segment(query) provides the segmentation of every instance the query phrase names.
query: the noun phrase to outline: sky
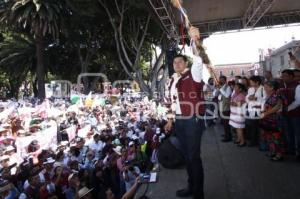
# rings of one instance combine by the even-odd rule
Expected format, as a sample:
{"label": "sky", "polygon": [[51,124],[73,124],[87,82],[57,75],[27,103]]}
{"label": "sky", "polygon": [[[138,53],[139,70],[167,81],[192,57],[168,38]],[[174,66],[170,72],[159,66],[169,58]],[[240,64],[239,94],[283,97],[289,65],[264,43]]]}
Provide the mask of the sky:
{"label": "sky", "polygon": [[204,40],[204,45],[211,60],[214,66],[215,65],[223,64],[257,62],[259,58],[259,49],[277,48],[283,46],[286,42],[290,42],[294,36],[296,40],[300,40],[300,23],[296,26],[280,27],[275,27],[268,29],[264,28],[259,30],[245,31],[230,33],[215,34]]}

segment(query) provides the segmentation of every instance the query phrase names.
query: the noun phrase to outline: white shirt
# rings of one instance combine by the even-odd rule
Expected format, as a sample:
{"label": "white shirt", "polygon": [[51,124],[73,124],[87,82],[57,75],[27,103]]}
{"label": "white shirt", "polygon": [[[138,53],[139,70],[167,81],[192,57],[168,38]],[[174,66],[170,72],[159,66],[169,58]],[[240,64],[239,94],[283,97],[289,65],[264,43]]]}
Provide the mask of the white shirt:
{"label": "white shirt", "polygon": [[299,107],[300,105],[300,86],[299,84],[296,88],[295,93],[295,99],[288,107],[288,111],[294,110],[295,109]]}
{"label": "white shirt", "polygon": [[[263,86],[260,86],[256,91],[254,87],[252,87],[248,89],[248,93],[246,97],[246,101],[248,105],[249,117],[252,118],[259,116],[261,113],[262,108],[266,98],[266,94],[264,90]],[[249,98],[251,96],[253,96],[253,94],[256,99],[257,100],[250,101]],[[256,108],[254,107],[259,107],[260,105],[260,108]]]}
{"label": "white shirt", "polygon": [[232,91],[229,85],[226,84],[224,85],[219,89],[216,89],[214,93],[215,96],[218,96],[218,100],[221,101],[223,97],[227,98],[231,97]]}
{"label": "white shirt", "polygon": [[94,140],[89,144],[89,148],[96,152],[102,151],[105,146],[105,143],[99,140],[97,144]]}
{"label": "white shirt", "polygon": [[205,99],[205,100],[210,101],[212,101],[215,96],[213,95],[215,90],[215,86],[213,85],[205,84],[203,88],[203,91],[208,93],[204,95]]}
{"label": "white shirt", "polygon": [[[170,89],[171,99],[173,103],[173,98],[175,95],[176,100],[172,105],[171,107],[172,111],[179,115],[183,112],[181,112],[180,104],[178,96],[178,92],[176,86],[177,83],[181,76],[181,75],[176,73],[172,76],[173,78],[173,82]],[[193,56],[193,64],[191,68],[191,72],[193,80],[196,82],[200,83],[202,80],[203,69],[203,65],[202,58],[198,56]],[[182,73],[185,73],[190,69],[184,69],[186,70]]]}

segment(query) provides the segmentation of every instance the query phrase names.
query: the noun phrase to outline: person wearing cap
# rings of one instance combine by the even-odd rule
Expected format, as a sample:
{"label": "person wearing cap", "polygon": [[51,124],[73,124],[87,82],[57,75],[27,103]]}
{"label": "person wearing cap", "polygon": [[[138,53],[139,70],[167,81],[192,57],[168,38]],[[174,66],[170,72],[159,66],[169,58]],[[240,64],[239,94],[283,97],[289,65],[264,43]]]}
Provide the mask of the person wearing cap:
{"label": "person wearing cap", "polygon": [[0,158],[0,164],[1,168],[5,168],[9,167],[9,158],[11,158],[7,155],[1,155]]}
{"label": "person wearing cap", "polygon": [[68,179],[69,173],[67,169],[65,169],[61,163],[56,162],[55,164],[54,162],[54,172],[53,181],[55,185],[56,193],[58,194],[59,198],[64,198],[63,194],[66,190],[68,186]]}
{"label": "person wearing cap", "polygon": [[66,188],[65,195],[66,199],[74,199],[76,195],[77,191],[78,192],[80,184],[80,181],[77,174],[75,173],[71,173],[68,178],[68,180],[69,186],[67,190]]}
{"label": "person wearing cap", "polygon": [[15,152],[15,148],[14,147],[10,145],[9,147],[8,145],[4,151],[4,154],[10,156],[14,154]]}
{"label": "person wearing cap", "polygon": [[131,160],[135,159],[136,154],[136,150],[134,141],[130,141],[128,145],[129,149],[128,147],[128,160],[133,161]]}
{"label": "person wearing cap", "polygon": [[55,162],[55,160],[51,157],[49,158],[48,158],[43,162],[43,166],[44,168],[39,174],[40,178],[42,183],[46,182],[50,182],[54,174],[53,167],[53,166]]}
{"label": "person wearing cap", "polygon": [[95,168],[94,161],[93,161],[95,157],[95,155],[94,151],[91,150],[87,152],[83,167],[83,169],[89,170],[90,171],[94,169]]}
{"label": "person wearing cap", "polygon": [[118,146],[112,150],[116,151],[114,152],[120,156],[117,160],[117,166],[120,172],[123,172],[125,167],[125,162],[129,160],[128,157],[128,151],[124,146],[123,148],[120,146]]}
{"label": "person wearing cap", "polygon": [[99,134],[95,134],[93,137],[93,139],[91,143],[89,145],[89,149],[93,150],[96,154],[100,154],[98,153],[101,152],[105,146],[106,143],[101,140],[100,141],[100,136]]}
{"label": "person wearing cap", "polygon": [[76,199],[94,199],[91,193],[91,192],[93,189],[94,188],[90,189],[86,187],[84,187],[80,189],[77,194]]}
{"label": "person wearing cap", "polygon": [[129,161],[126,161],[124,165],[126,166],[123,169],[122,175],[123,179],[125,182],[126,191],[129,191],[134,184],[137,177],[139,177],[140,172],[141,173],[139,168],[137,166],[131,165],[133,164]]}
{"label": "person wearing cap", "polygon": [[83,162],[87,152],[88,148],[89,147],[84,146],[85,140],[83,138],[79,137],[77,137],[75,141],[76,141],[76,150],[80,151],[79,152],[79,155],[77,157],[79,162],[81,163]]}
{"label": "person wearing cap", "polygon": [[9,136],[4,136],[6,137],[1,137],[0,140],[0,149],[1,151],[5,151],[7,147],[11,146],[12,144],[13,146],[14,141],[15,141],[13,137]]}
{"label": "person wearing cap", "polygon": [[27,152],[30,153],[38,151],[40,148],[40,146],[37,140],[33,140],[29,145],[27,148]]}

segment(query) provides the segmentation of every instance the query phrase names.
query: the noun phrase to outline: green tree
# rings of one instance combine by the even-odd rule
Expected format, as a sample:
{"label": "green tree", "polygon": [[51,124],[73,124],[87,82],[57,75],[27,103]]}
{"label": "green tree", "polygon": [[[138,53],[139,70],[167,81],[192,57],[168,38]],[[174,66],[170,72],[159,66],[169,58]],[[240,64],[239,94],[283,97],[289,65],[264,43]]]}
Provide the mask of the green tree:
{"label": "green tree", "polygon": [[35,56],[36,50],[33,39],[21,34],[8,34],[8,32],[5,36],[4,41],[0,43],[0,71],[6,75],[9,85],[10,93],[10,97],[18,98],[19,93],[19,89],[22,83],[26,78],[29,71],[33,71],[35,68],[35,62],[36,64]]}
{"label": "green tree", "polygon": [[59,36],[63,29],[64,20],[64,16],[69,14],[65,6],[64,1],[60,0],[12,0],[7,2],[8,8],[1,15],[1,21],[4,21],[7,25],[7,26],[11,25],[16,27],[21,28],[25,31],[29,31],[34,37],[35,44],[36,48],[36,73],[38,92],[38,98],[43,99],[45,98],[45,68],[44,57],[45,49],[47,45],[46,40],[47,36],[52,36],[54,40],[59,38]]}
{"label": "green tree", "polygon": [[[158,56],[154,56],[153,46],[162,46],[165,36],[158,25],[156,21],[152,19],[151,15],[145,7],[145,3],[137,0],[116,0],[112,1],[104,0],[98,0],[107,15],[112,26],[118,57],[122,67],[126,73],[130,78],[138,83],[142,91],[148,93],[151,97],[156,88],[156,84],[158,75],[162,70],[167,69],[162,65],[165,53],[164,48]],[[148,75],[145,76],[144,68],[140,66],[145,66],[145,60],[148,64]]]}

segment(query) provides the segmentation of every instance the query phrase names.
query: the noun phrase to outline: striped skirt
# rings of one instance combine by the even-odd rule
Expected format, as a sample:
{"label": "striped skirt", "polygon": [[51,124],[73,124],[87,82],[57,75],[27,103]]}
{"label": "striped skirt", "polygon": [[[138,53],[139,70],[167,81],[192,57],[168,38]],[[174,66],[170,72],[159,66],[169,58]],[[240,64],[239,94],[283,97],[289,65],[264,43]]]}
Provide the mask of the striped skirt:
{"label": "striped skirt", "polygon": [[244,114],[243,109],[242,107],[235,107],[231,106],[230,111],[230,119],[229,124],[234,128],[239,128],[237,129],[244,128],[245,128],[245,118]]}

